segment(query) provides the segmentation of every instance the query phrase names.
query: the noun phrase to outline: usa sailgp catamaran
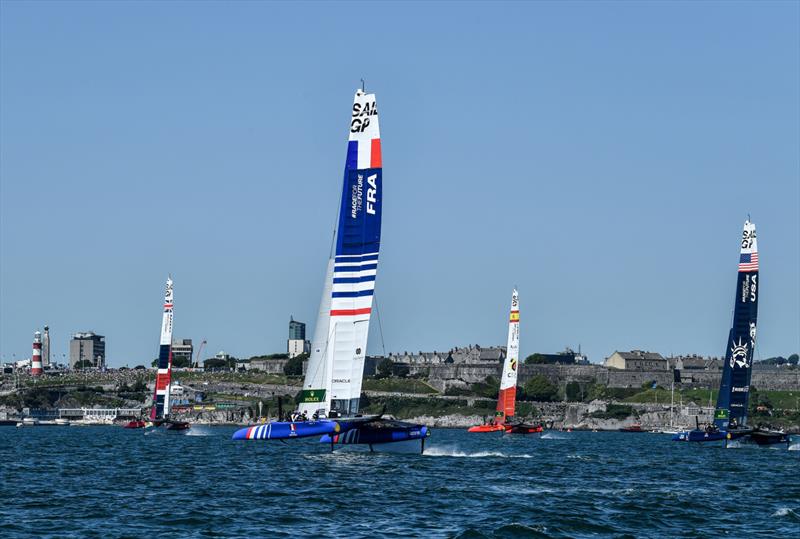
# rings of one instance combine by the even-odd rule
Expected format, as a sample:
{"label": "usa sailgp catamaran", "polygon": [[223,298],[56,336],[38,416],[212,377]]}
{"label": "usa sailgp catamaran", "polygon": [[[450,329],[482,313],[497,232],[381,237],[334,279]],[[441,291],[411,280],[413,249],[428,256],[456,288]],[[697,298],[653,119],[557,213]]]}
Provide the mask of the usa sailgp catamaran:
{"label": "usa sailgp catamaran", "polygon": [[744,222],[737,277],[737,286],[732,327],[729,332],[728,341],[719,392],[714,414],[714,423],[702,428],[697,420],[695,429],[678,433],[672,437],[674,441],[709,442],[735,440],[750,441],[763,445],[789,443],[789,436],[782,432],[747,425],[748,406],[756,333],[758,297],[760,286],[757,242],[755,225],[748,220]]}
{"label": "usa sailgp catamaran", "polygon": [[334,250],[328,262],[312,347],[296,416],[305,419],[300,421],[280,421],[239,429],[232,439],[282,439],[324,435],[322,440],[329,443],[376,444],[409,440],[424,440],[429,433],[427,427],[386,419],[382,415],[362,416],[358,415],[374,289],[379,255],[383,193],[382,186],[382,160],[378,110],[375,95],[365,93],[363,88],[356,91],[352,108],[349,138]]}
{"label": "usa sailgp catamaran", "polygon": [[164,426],[169,430],[178,431],[190,429],[189,423],[184,421],[175,421],[170,418],[171,404],[170,398],[172,357],[173,307],[173,280],[169,276],[167,280],[164,302],[158,363],[152,410],[150,414],[150,422],[153,427]]}
{"label": "usa sailgp catamaran", "polygon": [[499,394],[495,417],[488,423],[471,427],[468,432],[477,433],[494,432],[499,431],[517,433],[533,433],[542,431],[541,425],[529,425],[515,419],[515,411],[516,391],[519,363],[519,323],[520,319],[518,291],[514,289],[512,293],[508,332],[507,351],[501,375]]}

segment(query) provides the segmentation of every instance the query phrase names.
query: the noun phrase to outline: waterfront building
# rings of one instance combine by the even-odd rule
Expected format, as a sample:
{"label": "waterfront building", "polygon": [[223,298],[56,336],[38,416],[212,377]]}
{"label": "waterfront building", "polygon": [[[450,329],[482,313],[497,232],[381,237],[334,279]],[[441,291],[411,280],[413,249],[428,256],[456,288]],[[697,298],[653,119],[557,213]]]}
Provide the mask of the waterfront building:
{"label": "waterfront building", "polygon": [[290,358],[292,358],[302,354],[308,354],[310,351],[310,342],[306,340],[306,324],[302,322],[296,321],[290,316],[289,329],[289,337],[287,343],[287,352]]}
{"label": "waterfront building", "polygon": [[506,346],[482,347],[476,344],[463,347],[458,347],[445,352],[426,352],[420,351],[416,353],[406,351],[402,353],[389,353],[389,359],[394,363],[400,363],[412,365],[463,364],[473,364],[500,363],[506,358]]}
{"label": "waterfront building", "polygon": [[669,369],[668,362],[661,354],[653,352],[638,350],[634,350],[627,352],[616,351],[604,361],[604,366],[622,370],[645,371],[665,371]]}
{"label": "waterfront building", "polygon": [[589,364],[587,356],[586,356],[579,351],[577,352],[568,347],[563,351],[555,354],[543,353],[533,353],[534,359],[533,363],[538,364],[551,364],[572,365],[574,364],[585,365]]}
{"label": "waterfront building", "polygon": [[105,337],[91,332],[81,332],[73,334],[70,344],[70,367],[73,368],[80,363],[85,361],[95,368],[101,368],[105,366],[106,362]]}
{"label": "waterfront building", "polygon": [[667,359],[670,368],[680,370],[696,370],[717,371],[722,370],[722,366],[723,362],[722,358],[712,357],[705,357],[695,354],[688,355],[672,356]]}
{"label": "waterfront building", "polygon": [[172,353],[173,361],[178,358],[181,358],[187,360],[191,366],[193,355],[193,346],[192,339],[178,339],[172,341]]}

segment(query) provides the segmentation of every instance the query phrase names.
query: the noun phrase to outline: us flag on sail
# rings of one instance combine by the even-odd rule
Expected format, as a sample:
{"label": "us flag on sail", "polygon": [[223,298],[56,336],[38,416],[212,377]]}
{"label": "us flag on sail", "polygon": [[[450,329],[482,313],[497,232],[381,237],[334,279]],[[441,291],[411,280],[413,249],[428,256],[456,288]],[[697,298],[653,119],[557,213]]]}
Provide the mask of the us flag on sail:
{"label": "us flag on sail", "polygon": [[740,260],[738,268],[738,272],[745,272],[758,271],[758,252],[752,253],[740,253]]}

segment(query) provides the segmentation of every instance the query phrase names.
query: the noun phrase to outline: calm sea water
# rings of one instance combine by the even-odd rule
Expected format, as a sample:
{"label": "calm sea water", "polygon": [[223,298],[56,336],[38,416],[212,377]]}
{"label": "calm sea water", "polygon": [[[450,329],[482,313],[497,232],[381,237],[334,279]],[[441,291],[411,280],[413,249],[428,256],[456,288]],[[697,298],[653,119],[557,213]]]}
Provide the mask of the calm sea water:
{"label": "calm sea water", "polygon": [[424,455],[344,450],[331,453],[313,440],[297,440],[290,443],[230,441],[232,428],[194,427],[192,435],[145,433],[110,427],[45,427],[20,429],[0,427],[0,537],[300,537],[304,536],[389,537],[615,537],[800,536],[800,442],[786,450],[754,448],[726,449],[670,442],[668,435],[609,433],[549,433],[539,436],[504,436],[435,429]]}

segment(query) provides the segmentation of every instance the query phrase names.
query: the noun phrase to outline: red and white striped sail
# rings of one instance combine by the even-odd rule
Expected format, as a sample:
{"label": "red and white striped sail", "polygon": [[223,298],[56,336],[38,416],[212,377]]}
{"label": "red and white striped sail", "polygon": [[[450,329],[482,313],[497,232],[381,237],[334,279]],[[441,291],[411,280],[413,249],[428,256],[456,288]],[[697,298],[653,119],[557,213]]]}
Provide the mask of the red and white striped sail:
{"label": "red and white striped sail", "polygon": [[170,414],[170,395],[171,375],[172,353],[171,348],[173,328],[173,281],[169,276],[166,283],[165,299],[164,300],[161,333],[153,407],[151,411],[151,419],[162,419]]}
{"label": "red and white striped sail", "polygon": [[507,352],[501,376],[500,387],[495,423],[504,423],[507,418],[515,415],[515,405],[516,389],[519,365],[519,306],[518,293],[515,288],[512,293],[507,346]]}

